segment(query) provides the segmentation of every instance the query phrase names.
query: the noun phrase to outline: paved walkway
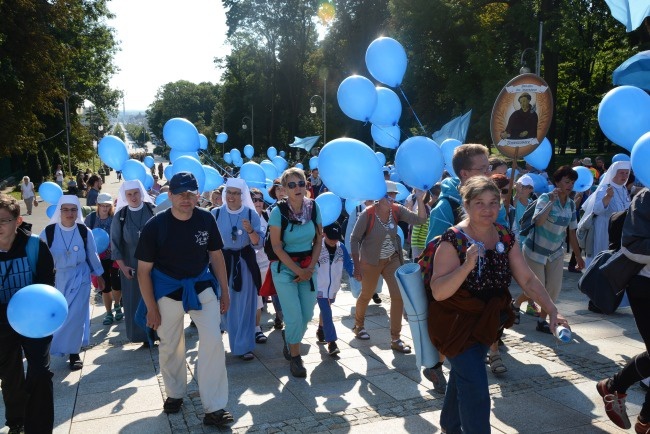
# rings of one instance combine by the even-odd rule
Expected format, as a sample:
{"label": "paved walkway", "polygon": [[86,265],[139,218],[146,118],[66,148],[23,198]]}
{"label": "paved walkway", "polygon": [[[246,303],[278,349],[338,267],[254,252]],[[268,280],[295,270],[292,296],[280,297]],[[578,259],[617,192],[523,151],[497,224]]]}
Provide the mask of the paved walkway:
{"label": "paved walkway", "polygon": [[[263,314],[263,328],[269,338],[267,343],[256,347],[256,360],[245,362],[226,352],[230,399],[227,407],[235,416],[235,423],[225,432],[321,432],[344,433],[389,432],[440,433],[439,420],[442,398],[421,375],[413,355],[397,354],[390,349],[387,313],[391,305],[385,289],[380,305],[370,304],[366,325],[372,340],[359,342],[351,332],[355,301],[348,289],[343,287],[333,308],[341,352],[339,358],[329,357],[324,346],[315,343],[316,320],[310,324],[302,349],[308,374],[306,379],[293,378],[282,355],[280,332],[272,329],[273,316]],[[503,359],[509,371],[498,378],[488,372],[492,402],[492,427],[494,433],[623,433],[607,419],[595,385],[596,381],[609,375],[633,356],[645,350],[628,307],[610,317],[588,312],[584,297],[577,289],[577,274],[566,273],[559,305],[561,312],[569,319],[573,330],[573,343],[561,344],[552,336],[535,332],[535,318],[522,315],[521,324],[506,332]],[[194,375],[198,346],[196,329],[186,327],[188,378],[188,392],[182,413],[167,415],[162,412],[164,392],[159,371],[157,348],[149,349],[126,342],[123,321],[110,326],[102,326],[104,310],[99,299],[92,298],[91,346],[82,353],[84,365],[82,371],[70,372],[66,360],[54,357],[55,433],[200,433],[220,430],[202,425],[203,412]],[[639,386],[632,386],[628,396],[628,411],[633,421],[639,411],[645,395]],[[29,219],[38,233],[48,222],[41,205]],[[120,186],[112,172],[102,190],[115,194]],[[409,326],[404,322],[404,340],[411,343]],[[4,408],[0,402],[0,421],[4,421]],[[512,291],[516,296],[521,290],[513,285]]]}

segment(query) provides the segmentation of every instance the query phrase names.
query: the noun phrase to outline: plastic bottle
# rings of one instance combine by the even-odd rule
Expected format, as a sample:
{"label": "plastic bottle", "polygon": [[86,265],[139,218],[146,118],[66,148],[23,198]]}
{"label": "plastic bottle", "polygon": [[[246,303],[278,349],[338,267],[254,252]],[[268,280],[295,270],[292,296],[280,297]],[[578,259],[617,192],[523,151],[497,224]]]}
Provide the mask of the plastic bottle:
{"label": "plastic bottle", "polygon": [[565,343],[567,343],[571,342],[572,338],[572,333],[570,329],[566,327],[559,325],[558,327],[557,325],[555,332],[555,336],[561,341]]}

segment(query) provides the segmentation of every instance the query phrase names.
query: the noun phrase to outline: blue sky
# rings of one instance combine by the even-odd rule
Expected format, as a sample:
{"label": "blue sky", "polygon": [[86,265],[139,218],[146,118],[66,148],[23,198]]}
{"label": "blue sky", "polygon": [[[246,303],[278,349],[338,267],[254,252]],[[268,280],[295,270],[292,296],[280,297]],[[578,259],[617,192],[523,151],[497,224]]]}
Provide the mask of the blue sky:
{"label": "blue sky", "polygon": [[206,81],[214,83],[220,82],[221,73],[213,64],[214,57],[221,57],[229,53],[230,49],[226,44],[226,36],[225,13],[220,0],[110,0],[107,5],[116,18],[109,21],[108,25],[116,30],[116,37],[122,49],[115,55],[115,61],[120,70],[111,80],[112,87],[122,90],[125,94],[125,110],[145,110],[152,103],[159,88],[167,83],[182,80],[198,83]]}

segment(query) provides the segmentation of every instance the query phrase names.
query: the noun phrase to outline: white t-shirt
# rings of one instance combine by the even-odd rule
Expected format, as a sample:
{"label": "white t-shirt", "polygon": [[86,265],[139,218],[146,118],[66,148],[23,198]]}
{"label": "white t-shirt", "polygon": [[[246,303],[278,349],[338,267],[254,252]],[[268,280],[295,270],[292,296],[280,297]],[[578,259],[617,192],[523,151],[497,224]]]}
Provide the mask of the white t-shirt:
{"label": "white t-shirt", "polygon": [[57,183],[58,182],[63,182],[64,179],[62,170],[60,169],[58,170],[57,170],[55,174]]}
{"label": "white t-shirt", "polygon": [[30,182],[26,184],[22,181],[20,185],[21,187],[22,195],[23,199],[27,199],[35,196],[34,191],[34,186],[32,182]]}

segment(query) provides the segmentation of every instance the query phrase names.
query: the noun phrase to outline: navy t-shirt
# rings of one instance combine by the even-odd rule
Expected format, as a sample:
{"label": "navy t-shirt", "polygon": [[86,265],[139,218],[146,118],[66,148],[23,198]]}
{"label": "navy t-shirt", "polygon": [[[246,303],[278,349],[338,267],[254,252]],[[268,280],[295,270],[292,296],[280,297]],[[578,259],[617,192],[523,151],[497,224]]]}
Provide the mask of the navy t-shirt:
{"label": "navy t-shirt", "polygon": [[[208,252],[223,249],[223,243],[215,220],[209,212],[199,208],[195,208],[191,218],[185,221],[179,220],[174,217],[169,209],[156,215],[146,223],[141,233],[135,255],[136,259],[153,263],[155,268],[173,278],[180,279],[196,276],[203,271],[209,262]],[[159,231],[166,232],[161,238]],[[197,282],[197,291],[200,286]],[[162,244],[158,245],[163,239]]]}

